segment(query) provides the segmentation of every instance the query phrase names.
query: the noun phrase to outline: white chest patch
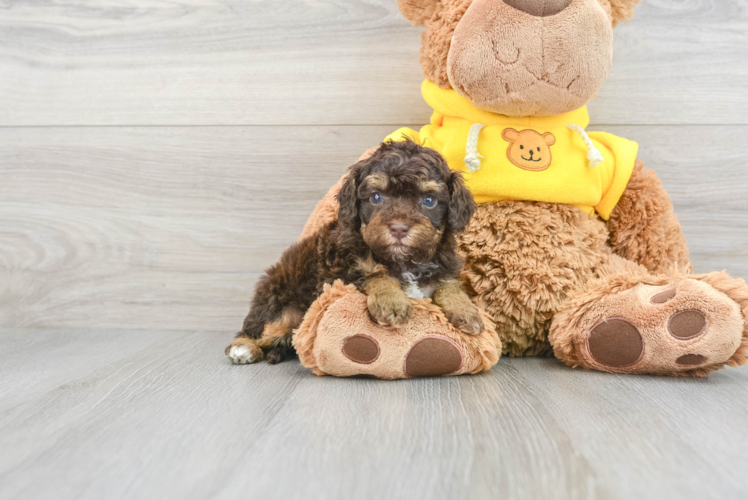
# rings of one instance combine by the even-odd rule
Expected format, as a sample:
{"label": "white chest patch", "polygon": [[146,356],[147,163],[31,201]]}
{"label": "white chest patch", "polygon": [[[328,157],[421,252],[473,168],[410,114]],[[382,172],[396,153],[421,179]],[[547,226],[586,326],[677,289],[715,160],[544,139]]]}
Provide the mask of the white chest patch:
{"label": "white chest patch", "polygon": [[409,298],[416,299],[432,298],[435,289],[432,286],[420,287],[416,278],[413,273],[406,272],[402,274],[403,279],[409,284],[405,292]]}

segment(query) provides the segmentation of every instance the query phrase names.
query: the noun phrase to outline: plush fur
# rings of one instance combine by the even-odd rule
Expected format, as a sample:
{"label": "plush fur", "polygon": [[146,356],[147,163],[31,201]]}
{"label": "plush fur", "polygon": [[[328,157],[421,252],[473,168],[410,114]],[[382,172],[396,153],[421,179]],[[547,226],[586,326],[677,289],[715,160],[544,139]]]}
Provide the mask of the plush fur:
{"label": "plush fur", "polygon": [[[458,247],[466,262],[461,274],[462,285],[475,304],[489,312],[503,343],[502,351],[512,356],[554,354],[570,365],[620,373],[645,373],[698,376],[727,365],[733,366],[748,363],[748,285],[721,273],[693,277],[687,245],[669,197],[655,173],[638,161],[624,192],[607,222],[586,214],[573,206],[517,200],[480,204],[467,228],[458,238]],[[508,116],[539,116],[568,112],[586,103],[599,90],[609,69],[613,26],[631,17],[638,0],[574,0],[564,9],[547,18],[528,13],[521,0],[400,0],[400,8],[411,23],[426,26],[422,36],[421,63],[424,76],[443,88],[452,88],[481,109]],[[642,357],[627,365],[601,363],[590,344],[597,327],[626,323],[631,339],[643,339]],[[705,322],[705,330],[688,340],[674,334],[670,326],[677,313],[685,311]],[[314,211],[305,228],[306,235],[334,219],[336,185]],[[558,0],[533,0],[535,10],[541,3],[557,9]],[[674,294],[667,302],[657,303],[650,301],[660,293]]]}
{"label": "plush fur", "polygon": [[653,171],[644,169],[644,163],[638,160],[631,178],[623,195],[612,213],[607,225],[610,235],[610,245],[613,251],[625,258],[641,264],[649,271],[656,273],[666,272],[674,267],[686,273],[691,272],[691,266],[688,248],[669,198],[659,179]]}
{"label": "plush fur", "polygon": [[[340,280],[330,285],[325,285],[323,294],[314,302],[294,336],[293,342],[302,364],[318,375],[352,376],[357,375],[367,375],[385,379],[406,378],[405,368],[407,357],[419,340],[437,337],[448,340],[460,350],[463,359],[461,365],[456,371],[444,374],[457,375],[488,370],[498,362],[501,349],[501,344],[490,316],[481,310],[481,314],[485,327],[479,335],[466,335],[452,325],[438,306],[426,299],[412,299],[413,319],[395,332],[371,322],[367,314],[367,298],[352,285],[344,285]],[[356,363],[341,352],[340,345],[353,334],[367,336],[377,341],[382,350],[376,360],[367,364]]]}
{"label": "plush fur", "polygon": [[285,251],[278,263],[270,268],[259,280],[244,324],[235,341],[225,352],[235,364],[262,360],[260,352],[251,346],[250,338],[264,351],[270,364],[283,361],[291,352],[292,331],[301,324],[304,314],[322,292],[323,286],[337,280],[354,285],[368,295],[368,311],[378,324],[385,326],[402,326],[412,318],[412,305],[405,291],[414,287],[421,293],[435,292],[434,300],[454,326],[467,334],[479,334],[483,329],[483,322],[479,312],[455,282],[464,263],[455,251],[455,237],[471,219],[475,205],[459,174],[450,171],[442,157],[434,151],[408,141],[384,144],[370,156],[351,167],[337,194],[337,219],[326,224]]}
{"label": "plush fur", "polygon": [[[606,79],[612,63],[612,26],[631,12],[616,2],[615,18],[610,1],[575,0],[558,14],[548,17],[530,16],[510,5],[496,0],[445,0],[437,4],[423,3],[429,7],[421,11],[414,9],[413,2],[401,1],[401,8],[412,23],[426,26],[422,35],[421,64],[424,75],[442,88],[452,88],[472,101],[479,108],[510,116],[542,116],[559,114],[582,106],[595,96]],[[514,0],[515,5],[529,0]]]}
{"label": "plush fur", "polygon": [[583,106],[597,93],[606,79],[612,63],[613,38],[610,20],[596,0],[575,0],[561,12],[549,17],[538,17],[527,14],[505,3],[494,0],[474,0],[457,24],[449,41],[446,70],[450,86],[479,108],[510,116],[543,116],[560,114]]}

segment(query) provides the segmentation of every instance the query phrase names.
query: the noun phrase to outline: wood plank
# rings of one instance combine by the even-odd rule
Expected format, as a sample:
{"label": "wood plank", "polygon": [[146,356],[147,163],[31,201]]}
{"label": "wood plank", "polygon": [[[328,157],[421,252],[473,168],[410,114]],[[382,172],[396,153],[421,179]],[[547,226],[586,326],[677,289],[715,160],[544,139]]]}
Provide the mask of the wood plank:
{"label": "wood plank", "polygon": [[[0,129],[0,326],[207,329],[235,331],[244,317],[255,278],[297,237],[313,206],[356,157],[391,131],[391,127],[262,127],[80,128]],[[658,172],[672,196],[690,244],[697,271],[728,269],[735,276],[748,278],[748,199],[748,163],[741,148],[748,127],[608,127],[609,131],[641,142],[641,157]]]}
{"label": "wood plank", "polygon": [[[623,376],[573,370],[551,359],[504,359],[485,375],[393,381],[315,377],[294,361],[276,365],[231,366],[221,353],[228,335],[210,332],[71,330],[54,330],[40,335],[58,335],[62,342],[41,353],[36,345],[10,355],[0,350],[0,372],[11,357],[39,354],[44,362],[66,351],[65,341],[89,343],[91,349],[59,370],[68,370],[57,386],[37,377],[38,364],[27,362],[3,381],[28,387],[26,395],[0,414],[0,498],[98,499],[178,497],[188,499],[227,498],[395,499],[550,498],[662,499],[742,498],[748,484],[746,476],[748,435],[743,419],[748,406],[748,369],[727,369],[700,380]],[[22,343],[29,332],[17,329],[1,334]],[[103,365],[99,361],[118,349],[129,353]],[[137,347],[148,334],[155,340],[146,350]]]}
{"label": "wood plank", "polygon": [[0,350],[3,359],[1,371],[4,383],[0,385],[0,412],[7,410],[33,397],[39,397],[49,391],[74,382],[82,370],[91,371],[110,365],[136,353],[149,349],[156,344],[162,334],[154,335],[148,331],[138,331],[128,332],[127,341],[114,346],[115,337],[110,335],[94,336],[87,332],[34,329],[0,329]]}
{"label": "wood plank", "polygon": [[[572,446],[594,466],[597,484],[612,488],[611,496],[623,498],[742,498],[748,458],[743,451],[748,443],[748,433],[736,429],[743,426],[748,405],[748,368],[725,370],[703,379],[672,379],[664,377],[639,377],[619,376],[569,369],[558,360],[540,360],[537,365],[529,360],[518,360],[509,367],[516,368],[526,380],[527,385],[567,434]],[[523,361],[530,361],[528,366],[520,366]]]}
{"label": "wood plank", "polygon": [[[0,126],[77,125],[276,125],[401,124],[426,122],[430,111],[420,98],[419,30],[408,25],[397,10],[395,0],[342,0],[320,2],[215,0],[146,1],[135,4],[118,0],[95,3],[74,0],[63,3],[10,2],[0,13]],[[641,5],[634,21],[617,29],[613,72],[591,108],[594,124],[746,124],[748,113],[748,14],[741,0],[662,0]]]}

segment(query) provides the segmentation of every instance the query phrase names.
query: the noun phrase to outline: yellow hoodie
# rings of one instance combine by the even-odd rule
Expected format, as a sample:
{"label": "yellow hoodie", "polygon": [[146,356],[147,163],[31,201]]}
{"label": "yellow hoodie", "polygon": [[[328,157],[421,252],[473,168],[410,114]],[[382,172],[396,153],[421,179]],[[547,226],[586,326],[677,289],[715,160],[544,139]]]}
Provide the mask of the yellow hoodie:
{"label": "yellow hoodie", "polygon": [[446,90],[427,80],[422,85],[422,96],[434,110],[429,124],[417,131],[407,128],[398,129],[384,140],[398,141],[408,137],[416,142],[439,151],[453,170],[462,172],[468,186],[478,203],[506,200],[539,201],[574,205],[588,213],[596,212],[606,221],[629,181],[638,152],[637,143],[603,132],[584,133],[590,120],[586,106],[558,116],[515,118],[480,110],[453,90]]}

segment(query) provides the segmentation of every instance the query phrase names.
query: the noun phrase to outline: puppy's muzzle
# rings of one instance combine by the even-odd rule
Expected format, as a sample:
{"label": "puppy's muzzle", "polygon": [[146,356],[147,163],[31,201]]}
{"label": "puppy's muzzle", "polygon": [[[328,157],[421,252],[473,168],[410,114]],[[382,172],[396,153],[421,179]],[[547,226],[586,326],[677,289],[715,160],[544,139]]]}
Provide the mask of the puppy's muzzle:
{"label": "puppy's muzzle", "polygon": [[407,224],[398,223],[390,224],[389,232],[396,240],[401,241],[409,234],[410,228]]}

